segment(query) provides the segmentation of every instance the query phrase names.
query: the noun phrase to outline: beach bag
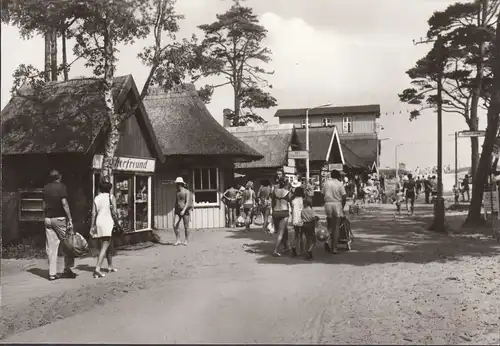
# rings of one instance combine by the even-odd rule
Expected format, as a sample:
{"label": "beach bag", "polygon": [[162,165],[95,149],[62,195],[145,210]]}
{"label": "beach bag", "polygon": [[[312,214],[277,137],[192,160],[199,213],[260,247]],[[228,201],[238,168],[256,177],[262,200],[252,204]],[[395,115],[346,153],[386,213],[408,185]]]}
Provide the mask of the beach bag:
{"label": "beach bag", "polygon": [[83,236],[79,233],[76,232],[71,234],[63,240],[65,252],[70,256],[79,257],[83,255],[88,251],[89,247],[87,242]]}
{"label": "beach bag", "polygon": [[318,241],[322,242],[327,240],[328,238],[328,231],[326,229],[322,228],[318,228],[315,233],[316,233],[316,237],[317,241]]}
{"label": "beach bag", "polygon": [[263,212],[257,212],[254,216],[253,220],[253,224],[257,225],[258,226],[262,226],[264,223],[264,217],[262,213]]}
{"label": "beach bag", "polygon": [[124,230],[123,229],[119,224],[118,217],[117,213],[112,203],[111,196],[110,194],[109,197],[109,201],[110,209],[114,224],[113,227],[112,231],[112,235],[119,235],[123,234]]}
{"label": "beach bag", "polygon": [[274,223],[272,217],[273,216],[269,216],[268,220],[268,224],[267,229],[268,234],[272,235],[274,234],[276,230],[275,231]]}

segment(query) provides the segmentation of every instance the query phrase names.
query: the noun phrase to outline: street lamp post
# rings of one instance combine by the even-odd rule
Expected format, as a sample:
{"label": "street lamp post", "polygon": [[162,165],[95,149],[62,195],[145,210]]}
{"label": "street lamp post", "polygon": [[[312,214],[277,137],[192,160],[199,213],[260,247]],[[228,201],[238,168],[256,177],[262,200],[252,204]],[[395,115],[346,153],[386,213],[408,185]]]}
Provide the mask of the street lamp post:
{"label": "street lamp post", "polygon": [[404,144],[402,143],[395,145],[395,176],[396,180],[398,179],[399,175],[399,171],[398,154],[398,148]]}
{"label": "street lamp post", "polygon": [[310,168],[309,149],[310,151],[309,144],[309,111],[314,109],[326,107],[331,106],[331,102],[326,104],[322,105],[311,108],[307,108],[305,118],[306,125],[305,123],[306,129],[306,150],[308,154],[307,153],[306,166],[306,184],[309,183],[310,177]]}

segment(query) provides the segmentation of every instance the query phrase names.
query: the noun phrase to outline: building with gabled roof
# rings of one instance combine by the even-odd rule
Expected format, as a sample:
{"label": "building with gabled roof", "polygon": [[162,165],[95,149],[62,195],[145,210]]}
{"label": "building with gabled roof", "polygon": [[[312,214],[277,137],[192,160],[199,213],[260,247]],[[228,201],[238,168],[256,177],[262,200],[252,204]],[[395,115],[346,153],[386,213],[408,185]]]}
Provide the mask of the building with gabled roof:
{"label": "building with gabled roof", "polygon": [[[310,129],[335,127],[337,128],[345,157],[345,169],[358,172],[365,171],[370,171],[374,169],[373,163],[378,162],[377,155],[380,155],[380,150],[377,150],[377,144],[380,149],[377,131],[378,126],[377,121],[380,117],[380,105],[376,104],[371,104],[367,105],[336,106],[316,108],[310,109],[308,113]],[[279,124],[293,124],[298,128],[305,128],[305,122],[306,108],[297,108],[293,109],[278,109],[274,116],[280,119]]]}
{"label": "building with gabled roof", "polygon": [[225,226],[225,206],[221,200],[222,194],[234,178],[234,166],[261,159],[263,155],[234,136],[214,119],[199,96],[193,84],[183,84],[175,87],[168,92],[153,88],[144,100],[144,105],[150,118],[161,149],[166,159],[165,163],[158,166],[155,178],[154,222],[156,227],[162,229],[172,228],[174,215],[175,187],[174,181],[177,176],[181,176],[194,194],[194,208],[192,212],[191,223],[193,228],[216,228]]}

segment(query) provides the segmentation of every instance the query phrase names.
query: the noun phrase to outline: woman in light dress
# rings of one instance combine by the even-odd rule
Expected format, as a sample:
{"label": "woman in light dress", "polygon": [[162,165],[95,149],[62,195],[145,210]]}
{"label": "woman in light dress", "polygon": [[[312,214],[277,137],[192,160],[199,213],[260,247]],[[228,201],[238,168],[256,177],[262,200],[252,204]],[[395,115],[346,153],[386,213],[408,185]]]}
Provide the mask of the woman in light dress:
{"label": "woman in light dress", "polygon": [[99,194],[95,197],[92,210],[91,235],[99,240],[100,244],[100,250],[97,261],[96,267],[93,274],[94,278],[101,278],[106,275],[100,271],[105,257],[107,259],[108,265],[108,273],[117,271],[112,264],[111,242],[112,232],[116,218],[116,200],[110,193],[112,185],[108,182],[101,182],[99,186]]}

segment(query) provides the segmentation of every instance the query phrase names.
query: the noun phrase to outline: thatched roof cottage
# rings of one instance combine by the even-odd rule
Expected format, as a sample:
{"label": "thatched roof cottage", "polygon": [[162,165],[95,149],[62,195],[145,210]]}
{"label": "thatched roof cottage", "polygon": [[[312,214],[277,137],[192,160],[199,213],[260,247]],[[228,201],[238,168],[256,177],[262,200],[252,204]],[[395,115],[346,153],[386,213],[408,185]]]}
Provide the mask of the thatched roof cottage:
{"label": "thatched roof cottage", "polygon": [[192,213],[192,227],[199,228],[216,228],[225,226],[225,214],[224,205],[221,201],[221,196],[228,184],[234,178],[234,164],[262,159],[263,155],[234,136],[214,119],[196,92],[194,85],[188,84],[178,86],[166,93],[158,89],[152,90],[144,100],[144,104],[150,118],[162,151],[166,158],[166,162],[157,166],[155,182],[155,192],[154,217],[155,227],[164,229],[171,228],[173,224],[175,187],[174,181],[177,176],[182,176],[194,194],[194,209]]}
{"label": "thatched roof cottage", "polygon": [[[63,182],[67,185],[70,205],[78,233],[87,234],[89,229],[87,222],[90,208],[96,189],[105,141],[109,129],[101,81],[97,79],[83,78],[60,82],[51,82],[36,90],[24,87],[10,101],[2,111],[2,166],[3,170],[2,189],[9,203],[4,199],[3,216],[12,218],[3,221],[4,231],[10,232],[9,238],[19,238],[19,229],[28,231],[31,224],[38,232],[44,217],[42,200],[39,191],[45,184],[50,169],[57,169],[63,174]],[[131,75],[114,78],[112,93],[117,111],[136,109],[135,113],[123,122],[123,133],[118,145],[114,187],[115,194],[127,202],[120,205],[123,227],[131,234],[141,230],[152,230],[151,213],[151,177],[156,163],[164,160],[161,150],[146,112],[141,102],[137,88]],[[134,213],[135,185],[146,186],[145,196],[140,207],[140,215]],[[127,190],[116,191],[118,182],[126,182]],[[144,163],[141,165],[122,165],[123,160]],[[144,167],[140,169],[129,168],[134,166]],[[19,220],[22,227],[17,227]]]}

